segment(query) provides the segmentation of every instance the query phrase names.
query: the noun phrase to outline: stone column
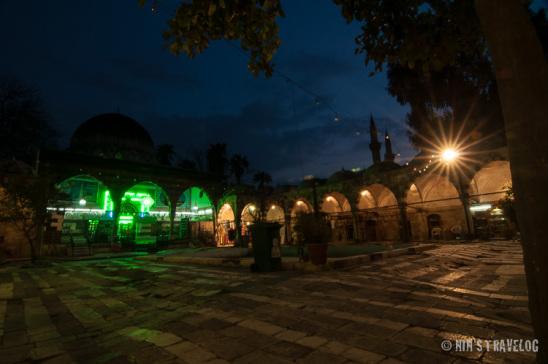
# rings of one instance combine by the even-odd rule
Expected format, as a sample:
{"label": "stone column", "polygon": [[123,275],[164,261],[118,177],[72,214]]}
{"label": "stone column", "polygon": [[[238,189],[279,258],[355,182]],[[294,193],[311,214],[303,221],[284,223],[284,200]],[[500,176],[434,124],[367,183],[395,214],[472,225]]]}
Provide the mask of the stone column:
{"label": "stone column", "polygon": [[242,243],[241,226],[242,228],[241,221],[241,217],[239,205],[238,201],[234,204],[233,208],[234,214],[234,220],[236,233],[235,242],[235,246],[240,247],[242,247],[243,241]]}
{"label": "stone column", "polygon": [[354,243],[357,243],[359,240],[359,231],[358,226],[359,228],[358,219],[358,211],[353,207],[352,206],[351,212],[352,216],[353,230],[353,239]]}
{"label": "stone column", "polygon": [[286,238],[286,244],[290,244],[293,243],[291,228],[291,214],[289,213],[284,212],[284,226]]}
{"label": "stone column", "polygon": [[123,192],[117,189],[110,189],[110,194],[113,204],[113,231],[112,242],[116,242],[118,237],[117,238],[121,208]]}
{"label": "stone column", "polygon": [[404,199],[401,199],[398,203],[400,218],[400,240],[404,243],[410,242],[409,241],[408,221],[407,214],[407,205]]}
{"label": "stone column", "polygon": [[168,195],[170,201],[169,212],[169,218],[170,222],[169,229],[169,241],[173,241],[175,238],[175,221],[176,215],[177,203],[179,200],[180,195],[179,191],[170,191],[169,190]]}
{"label": "stone column", "polygon": [[465,222],[466,234],[466,239],[469,239],[473,238],[474,234],[473,222],[471,218],[469,199],[468,191],[467,190],[469,185],[468,181],[466,184],[465,182],[460,174],[457,177],[458,188],[459,190],[459,195],[463,208],[463,213]]}

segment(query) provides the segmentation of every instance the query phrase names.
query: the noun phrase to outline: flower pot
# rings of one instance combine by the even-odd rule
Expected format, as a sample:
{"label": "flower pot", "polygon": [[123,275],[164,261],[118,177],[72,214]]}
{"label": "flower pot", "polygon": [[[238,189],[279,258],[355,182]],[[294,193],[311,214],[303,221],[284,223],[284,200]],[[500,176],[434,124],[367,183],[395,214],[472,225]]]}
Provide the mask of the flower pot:
{"label": "flower pot", "polygon": [[327,256],[328,244],[308,244],[307,246],[309,254],[310,261],[315,265],[325,265],[327,261]]}

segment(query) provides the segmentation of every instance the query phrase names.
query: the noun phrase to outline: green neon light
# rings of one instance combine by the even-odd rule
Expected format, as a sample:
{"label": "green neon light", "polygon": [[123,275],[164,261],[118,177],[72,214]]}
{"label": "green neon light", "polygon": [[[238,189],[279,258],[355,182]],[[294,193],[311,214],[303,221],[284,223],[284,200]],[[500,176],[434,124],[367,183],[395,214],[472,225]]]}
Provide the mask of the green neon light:
{"label": "green neon light", "polygon": [[144,213],[149,212],[151,207],[155,204],[155,200],[149,195],[151,194],[140,192],[125,192],[124,197],[124,199],[128,199],[132,202],[138,203],[140,212]]}
{"label": "green neon light", "polygon": [[130,216],[124,215],[119,217],[119,225],[128,225],[133,224],[133,216]]}
{"label": "green neon light", "polygon": [[103,210],[106,211],[113,211],[113,203],[112,199],[110,195],[110,191],[109,190],[105,190],[104,192],[103,199]]}

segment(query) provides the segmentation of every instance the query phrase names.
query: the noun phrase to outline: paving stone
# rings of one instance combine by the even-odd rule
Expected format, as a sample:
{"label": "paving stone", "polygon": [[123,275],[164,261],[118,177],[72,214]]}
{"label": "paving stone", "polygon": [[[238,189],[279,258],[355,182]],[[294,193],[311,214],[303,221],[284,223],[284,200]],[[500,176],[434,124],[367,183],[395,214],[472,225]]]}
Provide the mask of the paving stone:
{"label": "paving stone", "polygon": [[293,360],[300,358],[307,354],[311,352],[311,349],[301,345],[282,341],[280,341],[265,347],[261,350],[280,356],[284,356]]}
{"label": "paving stone", "polygon": [[18,330],[20,331],[16,331],[6,332],[4,335],[2,339],[2,345],[6,347],[20,346],[28,343],[29,342],[29,338],[25,330]]}
{"label": "paving stone", "polygon": [[306,334],[306,333],[298,331],[292,330],[284,330],[275,335],[276,338],[282,340],[292,342],[296,342],[300,339],[307,335]]}
{"label": "paving stone", "polygon": [[377,363],[381,361],[381,360],[385,358],[383,355],[378,354],[364,350],[356,348],[351,348],[341,354],[346,358],[352,360],[359,363]]}
{"label": "paving stone", "polygon": [[173,334],[165,332],[153,336],[146,339],[146,341],[150,342],[160,347],[163,347],[172,345],[182,340],[181,338]]}
{"label": "paving stone", "polygon": [[[381,360],[389,364],[397,360],[408,362],[533,362],[533,354],[461,353],[442,353],[439,346],[442,340],[469,337],[488,339],[496,337],[527,338],[532,336],[519,243],[499,242],[442,245],[421,254],[388,258],[344,271],[317,272],[311,276],[287,271],[255,276],[245,270],[216,267],[197,267],[118,259],[61,263],[53,263],[50,267],[21,269],[16,266],[7,266],[0,276],[0,307],[1,361],[7,363],[31,360],[30,355],[59,363],[74,361],[125,363],[136,362],[137,355],[152,362],[189,362],[181,356],[188,356],[195,361],[267,363],[302,362],[352,362]],[[228,286],[231,292],[220,292]]]}
{"label": "paving stone", "polygon": [[415,346],[415,347],[435,351],[439,350],[442,339],[423,336],[415,334],[411,332],[402,332],[398,334],[392,339],[396,342],[404,345]]}
{"label": "paving stone", "polygon": [[30,354],[32,347],[29,345],[21,345],[23,346],[8,347],[10,348],[4,346],[0,347],[0,358],[2,359],[2,363],[8,364],[13,363],[21,362],[30,356]]}
{"label": "paving stone", "polygon": [[237,323],[241,326],[258,332],[267,335],[272,336],[278,333],[284,329],[282,327],[265,322],[251,319]]}
{"label": "paving stone", "polygon": [[137,364],[144,364],[157,363],[159,364],[164,363],[168,363],[173,362],[174,356],[167,352],[158,348],[153,346],[149,346],[133,353],[129,356],[129,360]]}
{"label": "paving stone", "polygon": [[197,347],[196,345],[190,342],[186,341],[182,341],[178,343],[164,348],[167,351],[180,358],[182,358],[184,353],[196,349]]}
{"label": "paving stone", "polygon": [[52,345],[35,347],[31,352],[29,357],[33,360],[43,360],[52,357],[57,356],[63,353],[63,350],[60,345],[56,344],[58,345]]}
{"label": "paving stone", "polygon": [[347,361],[347,359],[343,357],[331,354],[321,351],[313,351],[307,355],[297,360],[297,363],[304,364],[337,364],[342,363]]}
{"label": "paving stone", "polygon": [[316,336],[307,336],[297,340],[297,343],[307,347],[315,349],[326,343],[328,340],[322,337]]}
{"label": "paving stone", "polygon": [[239,338],[238,341],[242,343],[253,347],[256,349],[261,349],[274,343],[278,341],[279,340],[273,337],[264,335],[257,333],[253,334],[255,335]]}
{"label": "paving stone", "polygon": [[236,338],[245,337],[254,335],[254,331],[237,325],[236,325],[225,328],[219,331],[219,333],[225,336]]}
{"label": "paving stone", "polygon": [[396,359],[392,358],[386,358],[379,363],[381,364],[405,364],[405,363]]}
{"label": "paving stone", "polygon": [[62,354],[49,359],[42,362],[42,363],[47,364],[68,364],[75,363],[75,362],[71,357],[70,355],[66,354]]}
{"label": "paving stone", "polygon": [[215,359],[215,355],[212,353],[201,348],[198,347],[183,353],[181,357],[180,358],[186,362],[190,364],[201,363]]}
{"label": "paving stone", "polygon": [[456,359],[452,358],[448,359],[448,357],[442,353],[425,350],[417,349],[410,349],[400,356],[399,358],[405,362],[412,363],[418,363],[416,364],[422,363],[426,364],[435,363],[442,363],[454,361]]}
{"label": "paving stone", "polygon": [[340,355],[351,348],[351,346],[345,344],[337,341],[329,341],[324,345],[317,349],[323,352],[327,352],[336,355]]}
{"label": "paving stone", "polygon": [[295,362],[287,358],[279,357],[261,350],[257,350],[233,361],[234,364],[255,364],[259,363],[278,364],[286,364],[293,363]]}
{"label": "paving stone", "polygon": [[417,326],[413,326],[405,329],[403,332],[407,334],[418,335],[428,337],[433,337],[437,336],[439,332],[435,330]]}
{"label": "paving stone", "polygon": [[397,357],[408,349],[408,346],[388,340],[384,340],[376,345],[372,350],[375,352],[388,356],[392,356]]}
{"label": "paving stone", "polygon": [[245,341],[243,342],[233,338],[224,338],[226,339],[219,340],[213,345],[209,346],[208,349],[220,358],[230,361],[247,354],[255,350],[255,348],[251,346],[245,344]]}

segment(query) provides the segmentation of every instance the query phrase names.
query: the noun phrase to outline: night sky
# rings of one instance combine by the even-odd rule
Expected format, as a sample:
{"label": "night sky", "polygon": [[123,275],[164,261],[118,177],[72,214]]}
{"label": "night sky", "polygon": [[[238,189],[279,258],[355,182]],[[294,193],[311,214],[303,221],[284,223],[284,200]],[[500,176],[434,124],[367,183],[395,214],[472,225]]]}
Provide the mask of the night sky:
{"label": "night sky", "polygon": [[[172,55],[167,51],[161,34],[166,20],[174,10],[179,0],[162,0],[158,14],[152,14],[150,7],[140,8],[135,0],[54,1],[0,0],[0,38],[3,45],[0,73],[21,79],[40,89],[59,133],[59,146],[65,148],[72,133],[79,124],[96,114],[117,111],[134,118],[148,129],[156,144],[168,143],[174,145],[179,155],[190,158],[194,151],[205,150],[209,143],[226,142],[230,153],[241,153],[247,156],[254,170],[264,170],[272,174],[277,183],[297,183],[305,174],[326,177],[339,169],[370,166],[368,125],[369,115],[373,114],[381,131],[387,127],[392,135],[394,151],[401,154],[400,162],[412,158],[415,153],[407,140],[404,119],[407,108],[398,104],[387,92],[385,74],[369,77],[362,56],[354,54],[354,38],[359,32],[359,24],[347,25],[331,0],[299,0],[283,1],[287,17],[280,22],[283,45],[275,58],[277,69],[324,100],[318,105],[315,98],[276,74],[271,79],[255,78],[246,70],[246,56],[224,42],[214,43],[210,48],[193,60]],[[340,115],[340,122],[335,122],[333,113],[326,103]]]}

